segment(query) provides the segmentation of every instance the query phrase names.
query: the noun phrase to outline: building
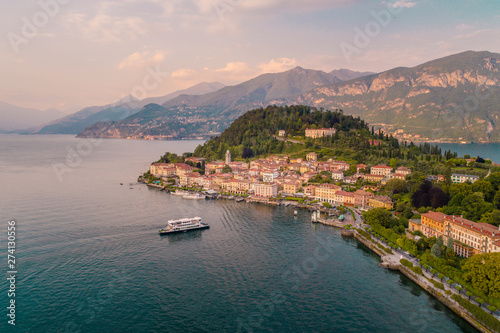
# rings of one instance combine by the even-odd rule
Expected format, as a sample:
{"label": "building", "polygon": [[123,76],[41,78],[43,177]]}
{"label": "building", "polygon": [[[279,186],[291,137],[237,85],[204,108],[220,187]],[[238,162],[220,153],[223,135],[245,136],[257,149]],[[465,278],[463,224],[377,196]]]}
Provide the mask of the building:
{"label": "building", "polygon": [[468,181],[472,183],[473,183],[478,180],[479,180],[480,177],[479,176],[463,174],[452,174],[452,175],[451,179],[452,183],[464,183]]}
{"label": "building", "polygon": [[446,215],[442,213],[431,211],[422,215],[421,228],[422,233],[427,237],[437,237],[441,236],[446,244],[449,238],[452,238],[454,242],[454,250],[457,255],[464,257],[468,257],[477,254],[496,252],[500,252],[500,229],[492,225],[485,223],[477,223],[466,219],[461,216],[456,216]]}
{"label": "building", "polygon": [[273,180],[279,176],[279,175],[277,171],[269,171],[267,172],[263,172],[262,175],[264,184],[265,183],[271,183],[275,181]]}
{"label": "building", "polygon": [[353,207],[355,203],[355,197],[354,193],[343,191],[339,190],[341,191],[337,191],[334,195],[334,203],[338,205],[344,205]]}
{"label": "building", "polygon": [[397,168],[395,172],[397,174],[402,174],[406,176],[411,175],[411,169],[410,169],[402,166],[398,168]]}
{"label": "building", "polygon": [[445,214],[438,212],[429,211],[429,212],[421,215],[421,230],[425,237],[437,237],[441,236],[444,237],[444,220],[446,216]]}
{"label": "building", "polygon": [[421,231],[421,227],[422,223],[421,224],[421,219],[410,219],[409,222],[409,228],[408,226],[409,231],[413,232],[417,231]]}
{"label": "building", "polygon": [[150,173],[157,177],[162,177],[166,178],[167,177],[171,177],[176,175],[176,169],[174,165],[169,163],[155,163],[150,165]]}
{"label": "building", "polygon": [[294,194],[300,191],[301,185],[300,183],[295,181],[296,182],[293,182],[283,183],[283,192],[287,194]]}
{"label": "building", "polygon": [[227,150],[225,154],[225,164],[228,165],[231,163],[231,155],[229,150]]}
{"label": "building", "polygon": [[177,176],[180,177],[188,173],[190,173],[197,168],[189,166],[188,164],[182,163],[174,163],[175,168]]}
{"label": "building", "polygon": [[393,209],[393,202],[391,198],[385,195],[381,196],[379,195],[380,196],[375,196],[369,199],[369,206],[373,208],[378,208]]}
{"label": "building", "polygon": [[315,191],[315,195],[318,200],[324,202],[328,202],[331,204],[335,204],[335,194],[336,192],[341,190],[341,187],[333,184],[329,184],[325,183],[326,184],[320,184],[322,185],[316,187]]}
{"label": "building", "polygon": [[392,172],[393,168],[389,166],[385,165],[379,165],[371,167],[370,172],[373,175],[382,175],[386,177],[388,177]]}
{"label": "building", "polygon": [[283,137],[285,136],[285,130],[279,130],[278,132],[278,136]]}
{"label": "building", "polygon": [[384,175],[378,175],[370,174],[366,174],[364,177],[364,181],[369,182],[374,182],[378,183],[382,181],[385,177]]}
{"label": "building", "polygon": [[306,155],[306,159],[307,161],[311,161],[316,162],[318,160],[318,156],[315,152],[311,152]]}
{"label": "building", "polygon": [[374,197],[374,194],[370,192],[362,190],[356,190],[354,193],[355,202],[353,203],[357,206],[361,208],[364,208],[368,206],[369,204],[369,200]]}
{"label": "building", "polygon": [[310,185],[304,188],[304,194],[307,196],[314,197],[316,194],[316,186]]}
{"label": "building", "polygon": [[338,181],[342,181],[344,179],[344,175],[343,171],[333,171],[331,172],[332,178],[333,179]]}
{"label": "building", "polygon": [[315,139],[316,138],[320,138],[324,137],[331,136],[335,135],[336,131],[334,128],[323,128],[321,129],[306,129],[305,132],[305,136],[308,137]]}
{"label": "building", "polygon": [[201,175],[197,172],[189,172],[191,173],[186,173],[180,176],[179,179],[179,184],[182,186],[186,186],[190,187],[195,186],[199,184],[199,180],[202,179]]}
{"label": "building", "polygon": [[363,164],[358,164],[356,167],[356,173],[360,173],[363,170],[367,170],[368,166],[367,168],[367,165]]}
{"label": "building", "polygon": [[260,183],[258,184],[254,184],[254,191],[255,195],[265,197],[270,197],[277,196],[278,192],[278,185],[276,184],[272,184]]}

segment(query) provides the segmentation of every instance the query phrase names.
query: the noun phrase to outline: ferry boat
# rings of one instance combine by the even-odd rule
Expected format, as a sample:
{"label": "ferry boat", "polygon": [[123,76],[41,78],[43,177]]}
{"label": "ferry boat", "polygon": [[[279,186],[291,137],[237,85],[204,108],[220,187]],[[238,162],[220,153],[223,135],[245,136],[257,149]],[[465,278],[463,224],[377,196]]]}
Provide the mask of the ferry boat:
{"label": "ferry boat", "polygon": [[159,234],[169,234],[173,233],[184,232],[192,230],[196,230],[209,228],[209,224],[202,222],[202,217],[195,217],[191,218],[185,218],[177,220],[169,220],[167,223],[169,224],[163,229],[159,230]]}
{"label": "ferry boat", "polygon": [[201,194],[197,193],[192,193],[194,194],[188,194],[183,196],[184,199],[195,199],[193,200],[201,199],[205,199],[205,196]]}

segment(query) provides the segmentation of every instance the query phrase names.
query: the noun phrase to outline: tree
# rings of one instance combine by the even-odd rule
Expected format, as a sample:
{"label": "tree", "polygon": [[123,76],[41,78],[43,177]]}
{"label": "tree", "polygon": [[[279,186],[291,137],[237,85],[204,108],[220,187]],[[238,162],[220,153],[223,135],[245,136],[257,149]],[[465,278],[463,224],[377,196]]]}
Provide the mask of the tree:
{"label": "tree", "polygon": [[440,274],[439,272],[438,277],[442,282],[445,277],[445,275],[441,273]]}
{"label": "tree", "polygon": [[452,237],[449,237],[447,241],[447,249],[449,249],[453,250],[453,248],[454,242]]}
{"label": "tree", "polygon": [[439,236],[438,238],[437,236],[436,243],[441,249],[444,245],[444,241],[442,236]]}
{"label": "tree", "polygon": [[413,193],[411,197],[412,201],[412,205],[417,208],[424,207],[431,207],[435,209],[446,205],[449,201],[449,197],[441,188],[437,186],[433,186],[430,181],[425,180],[420,186],[418,190]]}
{"label": "tree", "polygon": [[232,171],[231,167],[229,165],[225,165],[223,169],[222,170],[223,173],[231,173]]}
{"label": "tree", "polygon": [[245,159],[250,158],[254,156],[254,153],[252,149],[247,147],[244,147],[242,153],[242,158]]}
{"label": "tree", "polygon": [[480,220],[483,215],[488,212],[492,211],[494,208],[493,204],[489,203],[485,201],[483,193],[479,192],[475,192],[465,197],[462,202],[462,206],[464,218],[476,221]]}
{"label": "tree", "polygon": [[471,283],[474,289],[478,290],[483,294],[489,297],[496,298],[500,298],[500,253],[486,253],[488,254],[475,255],[468,259],[462,268],[464,281]]}
{"label": "tree", "polygon": [[492,314],[497,311],[497,308],[495,306],[489,305],[487,307],[491,314]]}
{"label": "tree", "polygon": [[496,207],[496,208],[500,209],[500,190],[498,190],[493,199],[493,203]]}
{"label": "tree", "polygon": [[500,226],[500,210],[493,210],[493,211],[485,213],[481,219],[480,222],[484,223],[488,223],[496,226]]}
{"label": "tree", "polygon": [[496,172],[491,174],[484,180],[491,182],[490,183],[493,185],[494,189],[498,191],[500,188],[500,172]]}
{"label": "tree", "polygon": [[431,251],[431,252],[434,256],[439,257],[441,256],[442,252],[441,247],[436,243],[432,246]]}
{"label": "tree", "polygon": [[393,194],[399,193],[403,193],[407,192],[407,185],[405,181],[403,180],[394,178],[390,180],[386,183],[385,188]]}
{"label": "tree", "polygon": [[488,181],[484,180],[478,180],[472,184],[472,191],[475,192],[480,192],[484,194],[484,197],[486,201],[490,202],[492,201],[495,194],[495,189],[493,185]]}

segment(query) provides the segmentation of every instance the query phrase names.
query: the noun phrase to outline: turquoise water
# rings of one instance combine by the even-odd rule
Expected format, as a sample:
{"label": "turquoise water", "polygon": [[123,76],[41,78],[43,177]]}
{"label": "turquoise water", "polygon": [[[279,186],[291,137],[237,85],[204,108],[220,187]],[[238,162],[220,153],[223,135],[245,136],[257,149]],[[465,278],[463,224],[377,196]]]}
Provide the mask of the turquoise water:
{"label": "turquoise water", "polygon": [[443,151],[451,150],[452,152],[456,152],[460,157],[467,154],[474,157],[479,156],[491,159],[495,163],[500,163],[500,144],[496,143],[490,144],[439,144]]}
{"label": "turquoise water", "polygon": [[[88,141],[67,136],[0,136],[0,206],[2,235],[7,227],[7,220],[16,219],[18,228],[17,252],[18,266],[16,327],[7,326],[5,314],[0,324],[0,332],[403,332],[474,332],[470,326],[402,275],[379,267],[379,259],[356,241],[343,238],[337,229],[311,224],[309,213],[302,211],[294,218],[293,209],[222,201],[190,201],[135,184],[136,176],[165,151],[181,152],[193,150],[200,141],[160,142],[109,140],[91,143],[93,149],[83,150]],[[167,219],[201,215],[212,227],[206,230],[161,237],[157,232]],[[5,308],[8,300],[6,282],[0,292],[0,307]],[[67,157],[70,148],[79,149],[81,159]],[[53,166],[69,166],[58,176]],[[3,235],[0,248],[6,249]]]}

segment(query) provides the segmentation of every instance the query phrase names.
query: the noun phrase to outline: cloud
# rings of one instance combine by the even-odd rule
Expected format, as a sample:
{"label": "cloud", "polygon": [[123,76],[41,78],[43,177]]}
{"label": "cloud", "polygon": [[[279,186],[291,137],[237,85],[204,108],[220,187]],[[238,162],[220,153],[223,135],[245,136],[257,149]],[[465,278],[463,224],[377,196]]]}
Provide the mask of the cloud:
{"label": "cloud", "polygon": [[273,73],[282,72],[293,68],[297,66],[297,63],[294,57],[293,59],[287,58],[279,58],[277,59],[273,59],[267,63],[261,64],[257,67],[261,70],[262,73]]}
{"label": "cloud", "polygon": [[409,0],[397,0],[397,1],[393,3],[389,3],[385,1],[382,2],[382,4],[384,4],[390,7],[395,8],[413,8],[416,4],[416,2],[413,2]]}
{"label": "cloud", "polygon": [[465,24],[461,24],[456,27],[456,30],[460,31],[469,30],[473,28],[474,28],[474,26]]}
{"label": "cloud", "polygon": [[161,62],[165,59],[166,51],[158,51],[154,52],[148,51],[144,51],[142,52],[136,52],[130,55],[123,59],[117,67],[119,69],[140,69],[145,67],[149,65],[153,65],[157,64]]}
{"label": "cloud", "polygon": [[281,72],[285,71],[297,66],[296,60],[287,58],[276,58],[264,63],[261,63],[254,66],[251,66],[244,62],[229,62],[224,67],[212,69],[214,68],[193,69],[181,68],[175,71],[171,75],[172,79],[183,81],[185,83],[194,84],[205,81],[219,81],[228,84],[237,84],[255,77],[261,74]]}
{"label": "cloud", "polygon": [[129,39],[136,39],[140,36],[146,34],[145,22],[142,18],[136,17],[118,17],[112,16],[102,13],[97,13],[94,17],[90,17],[85,14],[76,13],[66,14],[64,19],[66,26],[77,30],[86,39],[98,42],[120,42]]}

